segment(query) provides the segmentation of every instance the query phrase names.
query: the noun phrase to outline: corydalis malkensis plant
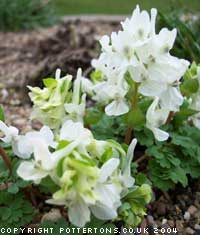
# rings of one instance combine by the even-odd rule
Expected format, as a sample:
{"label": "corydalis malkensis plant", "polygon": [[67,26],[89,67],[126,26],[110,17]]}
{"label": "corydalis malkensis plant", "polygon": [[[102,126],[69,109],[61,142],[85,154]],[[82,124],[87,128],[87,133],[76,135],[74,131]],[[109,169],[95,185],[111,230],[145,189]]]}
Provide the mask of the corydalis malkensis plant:
{"label": "corydalis malkensis plant", "polygon": [[[123,220],[129,226],[138,224],[145,213],[145,204],[149,202],[151,197],[151,191],[149,186],[145,184],[138,188],[135,184],[135,180],[131,173],[131,167],[133,155],[137,140],[132,138],[132,131],[135,127],[138,132],[148,129],[153,133],[156,140],[161,141],[167,140],[170,136],[166,127],[162,130],[162,125],[170,122],[172,116],[174,122],[183,109],[186,102],[193,111],[189,121],[193,122],[195,126],[199,127],[199,68],[194,66],[188,71],[189,62],[170,55],[177,33],[175,29],[171,31],[165,28],[156,34],[155,25],[157,11],[153,8],[150,15],[145,11],[140,11],[138,5],[131,18],[122,22],[122,30],[109,36],[104,36],[100,41],[102,51],[98,59],[92,61],[94,71],[91,76],[91,80],[84,78],[80,68],[75,79],[72,83],[72,75],[61,76],[61,71],[57,69],[55,78],[48,78],[43,80],[45,86],[43,89],[36,87],[29,87],[30,91],[29,95],[33,103],[33,110],[32,117],[40,121],[43,125],[39,131],[31,131],[22,136],[15,127],[9,127],[4,123],[0,121],[0,129],[6,135],[1,139],[6,143],[10,143],[16,156],[23,159],[17,170],[18,176],[37,185],[49,177],[56,186],[51,196],[45,201],[50,204],[63,206],[67,209],[70,222],[75,225],[82,227],[90,220],[92,215],[101,220]],[[99,110],[103,107],[107,116],[122,116],[125,123],[128,128],[126,138],[128,145],[122,145],[112,140],[102,140],[96,139],[90,129],[90,123],[86,123],[87,129],[84,125],[84,117],[87,111],[86,104],[86,93],[96,102]],[[193,85],[188,89],[188,83],[197,84],[197,89],[193,90]],[[177,179],[177,171],[173,176],[173,180]],[[174,164],[181,165],[178,159]],[[154,147],[150,153],[154,154]],[[150,140],[153,146],[155,142]],[[141,124],[138,129],[137,123]],[[160,149],[163,144],[159,143]],[[165,160],[164,165],[168,166]],[[181,79],[184,75],[183,83]]]}

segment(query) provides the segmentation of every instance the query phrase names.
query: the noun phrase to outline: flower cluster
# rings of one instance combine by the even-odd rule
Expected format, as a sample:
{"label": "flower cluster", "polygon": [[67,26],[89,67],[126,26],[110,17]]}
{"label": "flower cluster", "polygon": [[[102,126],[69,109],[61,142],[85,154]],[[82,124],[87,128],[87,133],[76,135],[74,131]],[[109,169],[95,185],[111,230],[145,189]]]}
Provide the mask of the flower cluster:
{"label": "flower cluster", "polygon": [[43,90],[38,87],[33,87],[27,86],[30,90],[29,96],[34,104],[33,108],[32,117],[33,119],[37,118],[36,119],[47,125],[52,129],[59,129],[62,123],[66,120],[82,121],[84,115],[86,102],[86,93],[80,96],[81,92],[81,87],[82,73],[81,69],[78,69],[77,76],[73,86],[73,91],[71,91],[72,75],[67,75],[61,79],[61,70],[57,68],[56,75],[56,79],[48,78],[43,80],[45,87]]}
{"label": "flower cluster", "polygon": [[[96,217],[103,220],[108,220],[116,218],[118,214],[117,210],[121,205],[121,197],[127,193],[129,189],[134,187],[134,179],[131,175],[131,165],[134,149],[137,141],[134,139],[126,152],[119,144],[113,141],[104,141],[96,140],[88,129],[84,128],[82,123],[66,120],[63,124],[56,138],[51,130],[46,126],[42,127],[40,131],[29,132],[25,135],[19,135],[17,129],[13,127],[8,127],[2,122],[0,122],[0,129],[4,132],[5,136],[2,140],[7,143],[12,143],[16,154],[22,158],[26,157],[27,159],[22,161],[17,170],[17,174],[25,180],[39,184],[44,178],[49,176],[58,187],[60,189],[54,193],[52,199],[47,200],[47,203],[58,205],[62,205],[68,208],[68,214],[70,222],[80,227],[84,226],[90,219],[91,212]],[[34,158],[29,159],[32,155]]]}
{"label": "flower cluster", "polygon": [[188,61],[174,57],[168,52],[172,49],[177,33],[176,29],[170,31],[164,27],[157,35],[155,29],[155,22],[157,13],[156,9],[151,9],[151,16],[145,11],[141,11],[138,5],[133,13],[132,17],[122,22],[122,31],[112,33],[111,36],[103,36],[100,41],[102,52],[99,58],[92,61],[92,65],[96,69],[97,77],[91,84],[87,81],[83,81],[87,84],[82,87],[88,86],[93,99],[106,106],[105,109],[106,114],[110,116],[113,115],[117,116],[127,113],[132,107],[131,101],[126,97],[132,87],[126,78],[127,73],[133,82],[134,92],[141,97],[148,97],[154,100],[148,111],[146,116],[147,126],[154,134],[156,139],[161,141],[168,139],[168,134],[158,128],[165,123],[170,111],[174,112],[178,111],[183,102],[183,98],[179,90],[179,81],[186,71],[189,65]]}

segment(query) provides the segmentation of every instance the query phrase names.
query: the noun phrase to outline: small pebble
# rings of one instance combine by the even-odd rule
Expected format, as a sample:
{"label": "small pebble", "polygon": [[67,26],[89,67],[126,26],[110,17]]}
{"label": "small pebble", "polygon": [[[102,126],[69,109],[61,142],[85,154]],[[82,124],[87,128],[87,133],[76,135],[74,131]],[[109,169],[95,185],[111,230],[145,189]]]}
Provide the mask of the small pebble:
{"label": "small pebble", "polygon": [[59,209],[53,209],[47,213],[43,216],[41,220],[42,222],[44,221],[48,221],[57,222],[61,217],[62,219],[62,216]]}
{"label": "small pebble", "polygon": [[167,223],[167,219],[164,218],[162,221],[162,223],[163,225]]}
{"label": "small pebble", "polygon": [[191,217],[189,212],[187,211],[186,213],[185,211],[184,218],[187,222],[188,221],[190,220],[190,216]]}

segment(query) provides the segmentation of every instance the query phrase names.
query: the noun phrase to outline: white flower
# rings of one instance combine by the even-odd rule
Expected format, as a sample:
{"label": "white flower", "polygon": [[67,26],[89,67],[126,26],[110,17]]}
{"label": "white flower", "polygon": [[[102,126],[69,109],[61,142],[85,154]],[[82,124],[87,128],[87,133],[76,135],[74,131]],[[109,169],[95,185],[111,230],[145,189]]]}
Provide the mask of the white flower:
{"label": "white flower", "polygon": [[3,132],[3,133],[5,136],[1,138],[0,138],[3,142],[8,143],[10,143],[17,140],[19,132],[19,130],[15,127],[12,126],[8,127],[5,123],[0,120],[0,131]]}
{"label": "white flower", "polygon": [[86,94],[83,94],[81,98],[80,98],[82,87],[81,89],[82,77],[82,70],[79,68],[77,72],[77,76],[74,82],[72,99],[71,103],[65,103],[64,106],[66,111],[69,115],[68,114],[68,119],[71,119],[75,121],[83,121],[83,117],[85,113],[86,101]]}
{"label": "white flower", "polygon": [[71,223],[79,227],[84,227],[86,223],[90,221],[90,214],[91,214],[88,206],[80,197],[76,202],[71,205],[68,210],[69,219]]}
{"label": "white flower", "polygon": [[92,99],[99,101],[100,103],[104,103],[108,105],[105,107],[105,111],[108,116],[118,116],[127,113],[129,110],[129,106],[125,98],[126,95],[128,91],[128,84],[123,80],[123,76],[114,84],[113,85],[112,81],[104,82],[102,82],[98,84],[93,87],[93,90],[95,94]]}
{"label": "white flower", "polygon": [[161,126],[166,123],[167,119],[169,115],[169,110],[161,108],[158,107],[159,102],[159,98],[157,97],[156,97],[148,109],[146,115],[146,127],[150,129],[153,133],[155,137],[158,141],[164,141],[168,139],[169,135],[168,133],[158,128]]}
{"label": "white flower", "polygon": [[121,179],[126,188],[128,188],[132,187],[135,181],[135,180],[131,175],[131,164],[133,159],[134,153],[135,148],[137,143],[137,139],[133,139],[131,143],[128,148],[127,155],[127,157],[122,159],[124,160],[124,163],[122,169],[122,174]]}
{"label": "white flower", "polygon": [[32,141],[34,156],[34,160],[30,161],[23,161],[20,165],[17,170],[17,174],[22,178],[25,180],[31,180],[35,182],[37,184],[39,184],[41,180],[42,179],[49,175],[52,175],[52,170],[54,169],[55,165],[55,161],[47,146],[45,142],[38,139],[37,139],[32,140]]}
{"label": "white flower", "polygon": [[84,128],[83,124],[79,122],[74,122],[70,120],[68,120],[63,124],[61,129],[60,132],[60,140],[66,140],[72,142],[76,142],[77,144],[77,146],[80,152],[86,155],[88,155],[86,148],[91,142],[93,138],[92,134],[88,129]]}
{"label": "white flower", "polygon": [[120,185],[114,182],[112,182],[112,176],[115,172],[117,169],[119,165],[119,159],[117,159],[113,158],[109,160],[101,167],[100,172],[99,182],[97,184],[94,189],[95,193],[98,195],[98,199],[96,203],[90,207],[91,210],[95,217],[99,219],[104,220],[114,219],[117,215],[117,210],[121,203],[120,199],[121,187]]}
{"label": "white flower", "polygon": [[[0,121],[0,130],[4,135],[4,137],[0,138],[3,142],[8,143],[10,143],[12,146],[13,151],[16,156],[21,157],[21,153],[19,151],[18,146],[18,142],[20,138],[19,134],[19,130],[15,127],[12,126],[8,127],[4,122]],[[23,156],[22,157],[23,159]]]}
{"label": "white flower", "polygon": [[[166,29],[162,29],[159,34],[154,36],[150,41],[146,43],[142,46],[136,49],[136,53],[138,60],[138,66],[140,69],[141,81],[149,83],[152,81],[163,84],[164,83],[168,84],[172,84],[175,82],[179,81],[186,71],[189,65],[188,61],[174,57],[169,54],[169,50],[172,48],[176,35],[176,30],[170,31]],[[137,72],[137,66],[134,65],[132,69],[134,73],[134,69],[135,67]],[[134,81],[134,76],[133,79]]]}
{"label": "white flower", "polygon": [[99,40],[99,41],[101,45],[103,53],[104,52],[112,52],[112,46],[110,44],[110,40],[109,36],[105,35]]}
{"label": "white flower", "polygon": [[44,143],[48,146],[53,147],[51,148],[56,148],[57,144],[54,140],[54,135],[50,128],[48,126],[44,126],[39,130],[41,131],[32,131],[25,134],[25,136],[20,135],[17,142],[18,156],[22,158],[29,158],[33,152],[34,150],[33,141],[36,140],[44,141]]}
{"label": "white flower", "polygon": [[63,124],[61,129],[60,132],[60,140],[74,141],[80,138],[82,138],[83,144],[88,145],[90,144],[92,138],[92,134],[88,129],[84,128],[83,124],[79,122],[74,122],[70,120],[68,120]]}
{"label": "white flower", "polygon": [[128,18],[123,22],[122,23],[123,30],[129,32],[133,37],[135,41],[139,41],[141,44],[141,42],[146,40],[151,36],[155,34],[155,23],[157,12],[157,10],[156,9],[152,9],[151,12],[151,19],[147,11],[141,11],[140,13],[140,9],[138,5],[137,6],[135,10],[134,10],[131,18],[129,20]]}
{"label": "white flower", "polygon": [[175,87],[168,87],[168,89],[160,94],[160,100],[161,106],[163,109],[167,109],[174,112],[179,111],[180,107],[182,104],[184,100],[183,96],[182,95],[179,90]]}
{"label": "white flower", "polygon": [[[136,43],[133,37],[128,32],[124,31],[119,31],[118,33],[114,32],[111,34],[111,38],[112,46],[113,50],[117,52],[117,53],[114,53],[115,56],[120,57],[118,58],[123,58],[123,60],[121,59],[121,61],[128,61],[132,60],[130,59],[135,56],[135,51]],[[111,54],[110,52],[109,54]],[[118,53],[118,56],[117,55]]]}
{"label": "white flower", "polygon": [[104,52],[100,55],[99,59],[96,59],[92,60],[92,65],[96,70],[100,70],[101,71],[103,75],[102,80],[107,80],[112,81],[113,84],[117,83],[119,79],[123,76],[126,71],[126,67],[128,64],[126,58],[115,52],[105,53]]}

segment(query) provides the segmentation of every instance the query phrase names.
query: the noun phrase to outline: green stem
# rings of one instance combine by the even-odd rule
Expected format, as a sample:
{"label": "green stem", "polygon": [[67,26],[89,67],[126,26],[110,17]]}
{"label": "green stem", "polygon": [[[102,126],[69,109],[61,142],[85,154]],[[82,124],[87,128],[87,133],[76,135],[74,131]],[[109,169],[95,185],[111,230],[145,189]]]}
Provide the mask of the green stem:
{"label": "green stem", "polygon": [[[131,101],[131,109],[133,110],[137,107],[138,99],[138,91],[139,83],[135,83],[134,89],[134,93]],[[125,138],[125,142],[126,144],[130,144],[132,138],[133,128],[132,126],[129,126],[126,132]]]}

